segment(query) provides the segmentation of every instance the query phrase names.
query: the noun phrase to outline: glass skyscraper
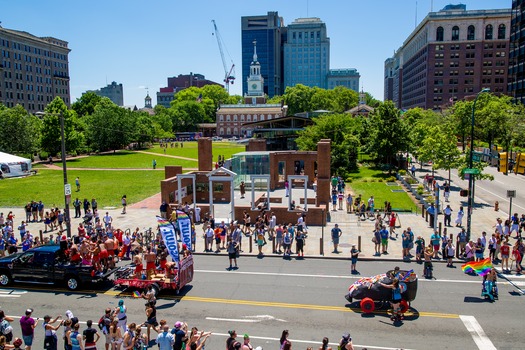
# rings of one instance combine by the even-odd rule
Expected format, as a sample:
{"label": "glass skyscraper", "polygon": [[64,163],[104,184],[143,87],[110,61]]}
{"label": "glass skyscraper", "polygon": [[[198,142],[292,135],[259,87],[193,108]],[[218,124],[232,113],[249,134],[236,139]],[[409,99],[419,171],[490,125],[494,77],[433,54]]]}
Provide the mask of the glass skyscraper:
{"label": "glass skyscraper", "polygon": [[525,69],[524,65],[525,57],[525,0],[512,0],[512,7],[511,28],[510,39],[509,62],[509,79],[508,92],[518,101],[525,103]]}
{"label": "glass skyscraper", "polygon": [[282,89],[283,81],[282,76],[283,72],[282,61],[282,39],[286,30],[283,23],[283,19],[279,17],[278,12],[268,12],[267,15],[257,16],[245,16],[241,18],[242,34],[242,77],[243,95],[248,92],[247,81],[250,71],[250,65],[253,59],[253,53],[254,41],[256,41],[258,60],[261,67],[261,73],[264,79],[264,91],[270,98],[276,95],[281,95],[285,92]]}
{"label": "glass skyscraper", "polygon": [[284,45],[284,86],[294,86],[298,84],[302,84],[311,87],[328,88],[327,77],[330,70],[330,40],[327,36],[326,24],[318,18],[298,18],[288,26],[287,36],[287,41]]}

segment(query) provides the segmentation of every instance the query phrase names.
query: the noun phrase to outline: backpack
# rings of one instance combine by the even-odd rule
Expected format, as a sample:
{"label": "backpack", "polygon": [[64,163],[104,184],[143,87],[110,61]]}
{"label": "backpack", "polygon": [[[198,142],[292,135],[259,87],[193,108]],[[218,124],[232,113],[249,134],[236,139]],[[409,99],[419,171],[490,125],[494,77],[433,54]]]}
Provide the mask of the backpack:
{"label": "backpack", "polygon": [[99,319],[98,326],[101,331],[104,327],[108,327],[110,325],[111,321],[111,319],[105,314]]}
{"label": "backpack", "polygon": [[13,329],[9,322],[8,321],[4,319],[5,320],[2,320],[0,324],[0,328],[1,334],[6,335],[12,333]]}

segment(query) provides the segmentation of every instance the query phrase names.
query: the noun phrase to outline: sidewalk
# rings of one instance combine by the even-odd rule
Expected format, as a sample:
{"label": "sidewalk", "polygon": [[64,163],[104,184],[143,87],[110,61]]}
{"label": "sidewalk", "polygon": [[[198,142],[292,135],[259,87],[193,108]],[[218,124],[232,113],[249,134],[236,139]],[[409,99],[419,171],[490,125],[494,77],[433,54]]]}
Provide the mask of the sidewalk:
{"label": "sidewalk", "polygon": [[[427,243],[433,231],[421,215],[421,210],[416,213],[398,213],[400,228],[396,228],[399,239],[390,240],[388,250],[389,254],[378,257],[374,256],[374,245],[372,241],[374,225],[374,221],[368,220],[359,220],[355,214],[347,214],[346,210],[330,211],[330,220],[324,228],[320,226],[309,226],[305,249],[305,257],[343,258],[348,260],[351,244],[358,244],[360,236],[361,243],[359,259],[382,260],[402,260],[401,234],[407,227],[411,227],[415,237],[422,235]],[[112,217],[116,228],[134,230],[137,226],[140,230],[157,227],[155,215],[159,215],[160,193],[136,203],[127,207],[127,214],[121,214],[121,208],[109,208],[99,207],[100,218],[104,216],[107,211]],[[482,231],[491,232],[496,219],[500,215],[488,204],[476,199],[476,205],[472,218],[472,238],[475,239],[480,236]],[[449,204],[454,211],[452,217],[453,224],[460,205],[464,206],[465,213],[467,209],[466,198],[459,197],[459,189],[467,187],[462,183],[458,183],[453,178]],[[333,247],[330,237],[330,232],[336,222],[342,231],[342,235],[339,246],[340,254],[333,253]],[[14,225],[15,237],[19,238],[17,227],[25,217],[24,208],[0,208],[6,217],[11,209],[16,216]],[[215,204],[215,216],[220,223],[220,218],[227,218],[230,211],[230,205]],[[197,225],[196,232],[197,241],[195,250],[198,255],[204,251],[204,243],[202,238],[202,225]],[[250,254],[248,239],[243,237],[243,255],[249,255],[256,256],[258,251],[255,243]],[[72,235],[77,234],[77,228],[82,219],[74,218],[74,210],[70,210]],[[44,230],[44,223],[29,223],[28,229],[37,237],[39,230]],[[251,194],[247,193],[246,198],[240,200],[240,193],[235,191],[235,204],[245,204],[250,202]],[[264,256],[272,256],[272,250],[271,241],[263,248]],[[447,227],[448,233],[456,236],[460,229],[455,227]],[[429,169],[417,170],[416,177],[422,179]],[[284,190],[277,190],[271,196],[284,196]],[[436,172],[438,183],[442,184],[445,179],[440,177],[441,172]],[[45,233],[46,237],[52,234],[56,237],[57,231]],[[438,221],[443,223],[443,215],[439,215]],[[462,223],[466,228],[466,214]],[[321,255],[321,238],[324,254]],[[294,199],[299,196],[294,190]],[[305,221],[308,225],[308,216]],[[223,251],[219,254],[227,254]],[[415,250],[411,254],[415,256]],[[309,192],[309,196],[314,194]]]}

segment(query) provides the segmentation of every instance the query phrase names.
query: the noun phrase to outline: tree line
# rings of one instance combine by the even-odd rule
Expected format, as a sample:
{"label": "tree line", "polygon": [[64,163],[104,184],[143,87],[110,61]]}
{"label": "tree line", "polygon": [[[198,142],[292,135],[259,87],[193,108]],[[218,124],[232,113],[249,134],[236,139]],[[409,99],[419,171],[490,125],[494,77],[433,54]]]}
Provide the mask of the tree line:
{"label": "tree line", "polygon": [[[267,103],[283,103],[288,106],[288,115],[319,110],[331,111],[312,118],[313,124],[300,132],[296,141],[300,150],[315,150],[319,140],[328,138],[332,140],[332,172],[345,176],[348,172],[357,171],[359,153],[367,153],[377,164],[396,165],[398,155],[410,153],[422,161],[432,161],[434,169],[466,168],[473,101],[458,101],[449,108],[439,112],[417,108],[404,111],[397,109],[391,101],[380,102],[367,93],[366,104],[376,109],[367,117],[344,113],[358,104],[359,96],[357,92],[343,87],[337,87],[331,90],[297,85],[286,89],[283,95],[268,99]],[[153,115],[141,110],[133,111],[117,106],[108,99],[89,92],[81,96],[69,109],[58,96],[51,102],[40,116],[31,115],[20,106],[8,108],[0,104],[0,129],[3,135],[0,139],[0,151],[30,157],[37,154],[56,156],[61,150],[60,125],[60,115],[64,117],[66,147],[68,154],[72,154],[121,149],[134,142],[140,147],[156,139],[171,138],[174,132],[197,131],[198,123],[215,123],[217,109],[223,104],[235,104],[243,102],[240,95],[229,95],[220,85],[208,85],[201,88],[191,87],[176,93],[170,107],[155,106]],[[475,113],[475,140],[487,146],[498,144],[505,150],[512,148],[525,148],[525,115],[523,105],[514,103],[510,97],[504,95],[498,96],[489,93],[478,96]],[[475,165],[482,169],[482,162]]]}

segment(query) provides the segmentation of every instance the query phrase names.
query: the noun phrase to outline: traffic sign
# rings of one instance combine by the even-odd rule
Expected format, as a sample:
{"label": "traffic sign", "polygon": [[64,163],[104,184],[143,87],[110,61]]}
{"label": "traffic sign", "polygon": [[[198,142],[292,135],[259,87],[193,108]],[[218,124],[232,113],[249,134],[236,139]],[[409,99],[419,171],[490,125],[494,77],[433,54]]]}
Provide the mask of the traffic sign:
{"label": "traffic sign", "polygon": [[516,198],[516,190],[507,190],[507,198]]}
{"label": "traffic sign", "polygon": [[481,161],[481,158],[484,154],[481,152],[473,151],[472,154],[473,161]]}
{"label": "traffic sign", "polygon": [[479,169],[475,168],[467,168],[464,170],[464,174],[471,174],[476,175],[480,174],[480,173]]}
{"label": "traffic sign", "polygon": [[64,192],[66,196],[71,196],[72,191],[71,190],[71,185],[69,184],[65,184],[64,187]]}

